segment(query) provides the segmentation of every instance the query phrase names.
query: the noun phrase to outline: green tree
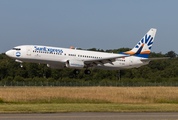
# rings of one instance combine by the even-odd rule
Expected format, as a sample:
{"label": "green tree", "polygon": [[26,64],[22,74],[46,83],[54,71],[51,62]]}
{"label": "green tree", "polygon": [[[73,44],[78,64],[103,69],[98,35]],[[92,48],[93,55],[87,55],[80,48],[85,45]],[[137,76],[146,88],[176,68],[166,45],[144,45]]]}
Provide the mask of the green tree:
{"label": "green tree", "polygon": [[167,57],[174,58],[178,55],[173,51],[170,51],[164,55]]}

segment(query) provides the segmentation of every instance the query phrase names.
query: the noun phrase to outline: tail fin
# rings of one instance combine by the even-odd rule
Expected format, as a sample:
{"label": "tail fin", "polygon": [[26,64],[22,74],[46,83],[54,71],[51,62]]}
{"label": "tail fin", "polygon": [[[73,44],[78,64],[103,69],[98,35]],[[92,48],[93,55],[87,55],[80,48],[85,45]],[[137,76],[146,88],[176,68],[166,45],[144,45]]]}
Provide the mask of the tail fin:
{"label": "tail fin", "polygon": [[131,50],[123,53],[128,54],[132,54],[137,56],[140,57],[148,58],[151,50],[152,46],[155,36],[157,30],[153,28],[151,28],[145,35],[138,43],[138,44]]}

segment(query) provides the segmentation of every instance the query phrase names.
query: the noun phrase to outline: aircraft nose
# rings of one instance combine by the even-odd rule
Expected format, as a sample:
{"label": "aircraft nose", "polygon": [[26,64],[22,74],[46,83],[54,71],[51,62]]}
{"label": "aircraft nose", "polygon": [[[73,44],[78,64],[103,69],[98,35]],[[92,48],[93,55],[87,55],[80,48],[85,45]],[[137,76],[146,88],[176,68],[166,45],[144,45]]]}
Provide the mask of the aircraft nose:
{"label": "aircraft nose", "polygon": [[5,54],[10,57],[11,56],[12,56],[11,52],[12,53],[11,49],[10,51],[9,49]]}

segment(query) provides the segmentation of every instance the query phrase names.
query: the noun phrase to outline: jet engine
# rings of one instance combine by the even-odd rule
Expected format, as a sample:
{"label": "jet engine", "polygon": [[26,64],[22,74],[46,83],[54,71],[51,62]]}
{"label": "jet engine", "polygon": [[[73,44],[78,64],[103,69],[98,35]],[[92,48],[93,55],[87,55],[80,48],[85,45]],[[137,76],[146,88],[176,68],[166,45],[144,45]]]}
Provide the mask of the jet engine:
{"label": "jet engine", "polygon": [[84,62],[80,60],[67,60],[66,65],[66,67],[76,69],[80,69],[84,68]]}

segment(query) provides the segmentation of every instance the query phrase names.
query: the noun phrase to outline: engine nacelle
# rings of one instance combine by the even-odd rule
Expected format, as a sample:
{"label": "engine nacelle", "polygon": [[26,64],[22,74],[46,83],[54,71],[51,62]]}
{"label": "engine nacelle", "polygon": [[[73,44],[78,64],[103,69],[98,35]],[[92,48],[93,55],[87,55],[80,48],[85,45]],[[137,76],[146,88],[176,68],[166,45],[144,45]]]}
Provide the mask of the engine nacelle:
{"label": "engine nacelle", "polygon": [[47,64],[47,67],[55,69],[63,69],[65,67],[61,65],[59,65]]}
{"label": "engine nacelle", "polygon": [[84,68],[84,62],[80,60],[68,60],[66,63],[66,67],[76,69],[80,69]]}

